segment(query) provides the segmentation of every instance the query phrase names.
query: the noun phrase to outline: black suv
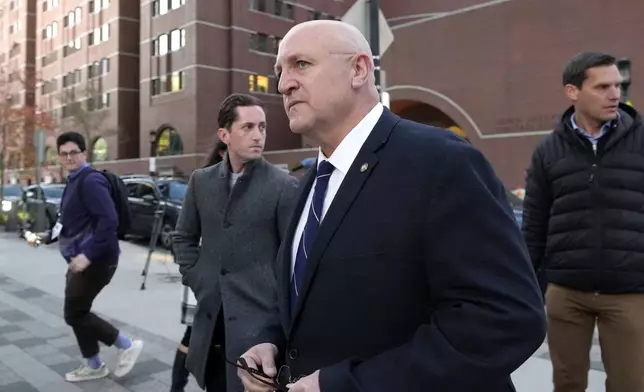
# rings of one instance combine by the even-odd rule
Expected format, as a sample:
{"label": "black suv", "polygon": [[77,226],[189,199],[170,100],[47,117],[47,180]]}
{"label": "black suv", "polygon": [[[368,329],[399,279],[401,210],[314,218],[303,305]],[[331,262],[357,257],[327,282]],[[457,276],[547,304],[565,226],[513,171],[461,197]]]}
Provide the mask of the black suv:
{"label": "black suv", "polygon": [[174,177],[154,177],[147,175],[127,175],[121,177],[127,188],[129,205],[132,219],[129,234],[146,238],[150,238],[152,233],[155,214],[156,209],[165,209],[159,240],[160,244],[167,249],[170,249],[172,242],[171,234],[174,229],[182,207],[187,187],[186,179]]}

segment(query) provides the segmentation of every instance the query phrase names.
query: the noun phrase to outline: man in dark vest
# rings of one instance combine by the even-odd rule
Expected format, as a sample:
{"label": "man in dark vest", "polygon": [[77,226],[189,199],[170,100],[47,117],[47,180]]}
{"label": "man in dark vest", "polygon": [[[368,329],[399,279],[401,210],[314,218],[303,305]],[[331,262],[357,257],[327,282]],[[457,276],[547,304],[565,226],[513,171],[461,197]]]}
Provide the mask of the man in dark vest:
{"label": "man in dark vest", "polygon": [[547,282],[546,300],[548,324],[548,343],[554,370],[555,392],[586,391],[590,364],[589,354],[594,331],[598,327],[603,362],[607,375],[606,392],[644,391],[644,167],[644,127],[640,115],[630,106],[620,103],[620,87],[622,79],[613,56],[601,53],[582,53],[572,59],[563,72],[564,90],[572,105],[563,115],[555,130],[541,141],[534,152],[528,173],[523,218],[523,231],[533,264],[538,271],[544,271]]}

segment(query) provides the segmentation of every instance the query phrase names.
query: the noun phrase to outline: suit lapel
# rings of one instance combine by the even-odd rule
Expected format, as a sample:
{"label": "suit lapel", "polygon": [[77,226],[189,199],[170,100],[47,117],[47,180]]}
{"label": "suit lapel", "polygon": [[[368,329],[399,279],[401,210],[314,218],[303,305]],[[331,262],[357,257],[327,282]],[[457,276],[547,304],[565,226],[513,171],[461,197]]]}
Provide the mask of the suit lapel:
{"label": "suit lapel", "polygon": [[314,165],[307,175],[303,178],[301,188],[299,199],[294,211],[285,235],[280,256],[279,265],[281,269],[280,280],[278,287],[280,291],[278,299],[280,303],[281,315],[281,320],[286,333],[291,323],[290,304],[290,286],[292,259],[292,253],[294,242],[296,247],[299,240],[295,241],[294,236],[303,210],[306,204],[310,190],[315,178],[318,165]]}
{"label": "suit lapel", "polygon": [[[400,119],[385,108],[378,122],[360,150],[343,181],[318,229],[314,243],[308,258],[302,285],[295,312],[291,319],[294,324],[302,307],[320,261],[333,236],[336,232],[346,214],[357,197],[360,191],[378,163],[378,157],[376,153],[386,142],[393,128]],[[299,209],[300,214],[294,215],[299,217],[302,209]],[[306,189],[310,189],[310,184]]]}

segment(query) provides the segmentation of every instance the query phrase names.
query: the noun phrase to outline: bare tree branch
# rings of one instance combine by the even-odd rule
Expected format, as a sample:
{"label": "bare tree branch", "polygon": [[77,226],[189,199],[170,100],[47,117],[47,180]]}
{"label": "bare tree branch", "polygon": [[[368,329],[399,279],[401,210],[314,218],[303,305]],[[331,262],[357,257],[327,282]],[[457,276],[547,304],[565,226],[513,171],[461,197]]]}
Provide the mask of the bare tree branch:
{"label": "bare tree branch", "polygon": [[101,137],[110,136],[116,133],[109,129],[105,128],[104,124],[110,115],[109,110],[102,110],[108,105],[103,100],[104,95],[89,81],[81,90],[79,95],[76,95],[76,89],[72,87],[62,91],[59,98],[64,107],[63,112],[64,116],[69,118],[69,121],[75,130],[83,134],[88,145],[87,154],[87,158],[90,163],[94,160],[93,145],[97,137]]}

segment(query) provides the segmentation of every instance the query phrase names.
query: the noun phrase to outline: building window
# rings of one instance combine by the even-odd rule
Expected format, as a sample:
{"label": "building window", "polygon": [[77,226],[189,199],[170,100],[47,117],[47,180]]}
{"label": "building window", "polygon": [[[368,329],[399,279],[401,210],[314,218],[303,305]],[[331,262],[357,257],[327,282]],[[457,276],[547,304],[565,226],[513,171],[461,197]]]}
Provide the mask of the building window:
{"label": "building window", "polygon": [[57,22],[53,22],[52,24],[47,26],[43,29],[42,34],[42,38],[45,39],[49,39],[57,36],[58,31],[58,27]]}
{"label": "building window", "polygon": [[186,34],[185,29],[179,29],[171,31],[169,34],[162,34],[156,39],[152,42],[152,56],[162,56],[167,54],[167,53],[176,51],[184,47],[186,43]]}
{"label": "building window", "polygon": [[19,19],[12,24],[9,25],[9,35],[17,33],[21,30],[21,22]]}
{"label": "building window", "polygon": [[63,88],[67,87],[72,86],[81,82],[82,81],[82,77],[80,69],[76,69],[76,70],[71,71],[64,75],[63,77],[62,84]]}
{"label": "building window", "polygon": [[186,4],[185,3],[185,0],[154,0],[152,3],[152,16],[159,16],[167,14],[171,10],[175,10]]}
{"label": "building window", "polygon": [[81,49],[81,42],[80,38],[75,38],[77,39],[71,40],[69,41],[67,45],[63,48],[63,56],[66,57],[77,52]]}
{"label": "building window", "polygon": [[282,38],[278,37],[272,37],[273,41],[273,53],[276,54],[278,53],[280,43],[281,43]]}
{"label": "building window", "polygon": [[20,54],[21,52],[21,45],[17,43],[14,43],[9,52],[9,58],[12,58]]}
{"label": "building window", "polygon": [[251,34],[250,39],[250,48],[253,50],[266,53],[269,52],[269,36],[265,34],[261,33],[254,33],[256,34]]}
{"label": "building window", "polygon": [[47,66],[57,61],[58,57],[58,51],[54,51],[50,53],[49,53],[43,57],[42,58],[41,63],[43,67]]}
{"label": "building window", "polygon": [[59,4],[59,0],[45,0],[42,2],[42,6],[43,12],[56,8]]}
{"label": "building window", "polygon": [[109,71],[109,58],[104,58],[101,60],[93,63],[87,67],[88,71],[88,79],[89,79],[107,74]]}
{"label": "building window", "polygon": [[266,0],[250,0],[250,9],[253,10],[261,12],[266,12]]}
{"label": "building window", "polygon": [[41,94],[44,95],[49,94],[57,90],[57,80],[55,79],[53,80],[47,81],[42,84],[41,89]]}
{"label": "building window", "polygon": [[174,92],[182,90],[184,87],[184,73],[185,72],[182,71],[178,72],[174,72],[170,75],[169,92]]}
{"label": "building window", "polygon": [[269,93],[269,79],[267,76],[259,75],[249,75],[249,92],[254,92]]}
{"label": "building window", "polygon": [[64,26],[67,27],[73,26],[75,23],[75,14],[72,12],[70,12],[65,18],[64,22]]}
{"label": "building window", "polygon": [[183,147],[181,138],[179,134],[176,129],[168,127],[163,129],[158,135],[159,135],[156,141],[156,156],[166,156],[179,155],[183,154]]}
{"label": "building window", "polygon": [[57,52],[56,50],[49,53],[43,57],[42,58],[41,62],[43,67],[47,66],[57,61],[58,57],[58,50]]}
{"label": "building window", "polygon": [[108,153],[108,143],[104,138],[100,137],[94,141],[92,148],[92,162],[102,162],[107,161],[109,156]]}
{"label": "building window", "polygon": [[289,19],[293,19],[293,5],[289,3],[286,3],[282,0],[275,0],[274,5],[274,14],[277,16],[283,17]]}
{"label": "building window", "polygon": [[88,45],[97,45],[101,43],[109,40],[110,31],[109,24],[105,24],[101,27],[96,28],[88,34]]}
{"label": "building window", "polygon": [[294,8],[292,4],[288,3],[285,4],[284,13],[284,17],[291,20],[294,20]]}
{"label": "building window", "polygon": [[170,51],[176,51],[180,49],[185,46],[185,32],[184,28],[179,30],[175,30],[171,31],[170,36]]}
{"label": "building window", "polygon": [[308,15],[308,20],[317,20],[321,19],[321,13],[317,11],[311,10],[309,10]]}
{"label": "building window", "polygon": [[71,27],[81,23],[81,16],[82,10],[79,6],[74,11],[70,11],[64,19],[64,27]]}
{"label": "building window", "polygon": [[55,146],[51,146],[46,148],[45,155],[45,164],[48,166],[53,166],[57,165],[58,161],[58,154],[57,149]]}
{"label": "building window", "polygon": [[185,81],[185,71],[176,71],[178,72],[173,72],[167,75],[163,75],[151,81],[151,95],[154,96],[162,94],[180,91],[184,89]]}
{"label": "building window", "polygon": [[109,7],[110,1],[108,0],[91,0],[88,4],[88,12],[91,13],[99,13],[101,10],[106,9]]}

